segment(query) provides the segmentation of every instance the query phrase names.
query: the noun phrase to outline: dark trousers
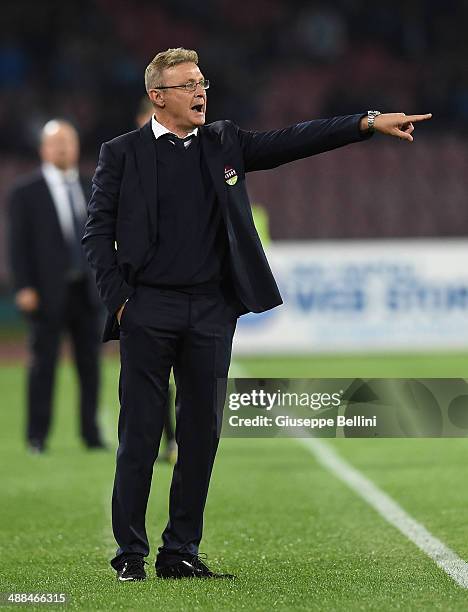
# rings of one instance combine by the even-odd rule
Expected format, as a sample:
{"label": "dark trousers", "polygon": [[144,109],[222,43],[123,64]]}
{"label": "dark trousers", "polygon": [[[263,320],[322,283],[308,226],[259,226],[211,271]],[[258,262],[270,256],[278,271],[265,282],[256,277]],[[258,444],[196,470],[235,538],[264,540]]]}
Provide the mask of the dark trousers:
{"label": "dark trousers", "polygon": [[186,556],[196,555],[202,535],[203,515],[211,473],[220,435],[224,398],[219,395],[217,378],[227,378],[238,311],[234,304],[220,293],[215,295],[197,295],[139,285],[135,293],[126,304],[121,320],[120,350],[121,354],[119,439],[112,505],[114,535],[119,547],[111,565],[118,570],[125,558],[137,554],[145,556],[150,553],[145,524],[145,516],[152,478],[153,466],[158,454],[165,416],[170,372],[173,367],[176,389],[176,441],[178,445],[178,458],[174,469],[170,493],[169,520],[162,536],[163,545],[159,548],[158,565],[170,564]]}
{"label": "dark trousers", "polygon": [[78,373],[80,389],[80,428],[81,436],[87,444],[95,444],[100,441],[100,437],[96,420],[99,376],[100,316],[95,307],[91,307],[88,297],[86,282],[75,282],[68,285],[65,303],[62,312],[51,315],[41,310],[31,316],[29,320],[29,338],[31,357],[28,376],[28,404],[27,439],[31,442],[45,443],[51,425],[53,391],[58,353],[63,332],[68,331],[71,339],[73,354]]}
{"label": "dark trousers", "polygon": [[173,419],[174,393],[173,385],[170,385],[168,391],[168,401],[166,405],[166,411],[164,417],[164,432],[166,439],[167,443],[173,443],[175,439],[175,435],[173,423]]}

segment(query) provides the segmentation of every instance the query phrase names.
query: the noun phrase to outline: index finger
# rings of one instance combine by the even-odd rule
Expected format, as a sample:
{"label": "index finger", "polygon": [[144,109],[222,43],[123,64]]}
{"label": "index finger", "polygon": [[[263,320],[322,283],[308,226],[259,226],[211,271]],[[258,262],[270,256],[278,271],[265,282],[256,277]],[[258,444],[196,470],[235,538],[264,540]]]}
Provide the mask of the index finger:
{"label": "index finger", "polygon": [[405,123],[412,122],[417,122],[427,120],[431,118],[432,118],[432,112],[427,114],[413,115],[409,115],[405,116],[404,121]]}

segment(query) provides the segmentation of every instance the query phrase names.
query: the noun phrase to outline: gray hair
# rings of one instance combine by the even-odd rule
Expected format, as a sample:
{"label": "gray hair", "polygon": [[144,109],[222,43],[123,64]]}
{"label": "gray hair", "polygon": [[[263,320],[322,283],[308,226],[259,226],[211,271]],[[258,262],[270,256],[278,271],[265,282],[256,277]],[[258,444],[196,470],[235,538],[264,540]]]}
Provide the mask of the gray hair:
{"label": "gray hair", "polygon": [[147,93],[152,89],[157,89],[158,87],[163,85],[162,80],[162,72],[166,69],[182,63],[190,62],[198,64],[198,56],[197,52],[193,50],[188,50],[180,47],[178,48],[171,48],[157,54],[147,66],[145,72],[145,85]]}

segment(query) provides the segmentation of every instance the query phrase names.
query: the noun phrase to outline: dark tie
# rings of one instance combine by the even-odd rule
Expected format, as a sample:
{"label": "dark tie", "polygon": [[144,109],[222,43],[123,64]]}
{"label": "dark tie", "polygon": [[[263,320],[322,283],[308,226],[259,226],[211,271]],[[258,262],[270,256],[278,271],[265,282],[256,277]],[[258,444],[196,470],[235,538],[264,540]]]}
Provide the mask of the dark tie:
{"label": "dark tie", "polygon": [[69,181],[65,181],[65,185],[67,194],[67,199],[73,223],[73,235],[68,241],[70,253],[70,275],[72,279],[84,275],[86,267],[84,253],[81,244],[81,239],[84,233],[84,220],[77,212],[76,192],[74,191],[75,183]]}
{"label": "dark tie", "polygon": [[170,142],[174,145],[180,150],[185,151],[188,147],[195,136],[194,134],[188,136],[184,138],[180,138],[176,135],[169,132],[162,135],[161,138],[164,138]]}

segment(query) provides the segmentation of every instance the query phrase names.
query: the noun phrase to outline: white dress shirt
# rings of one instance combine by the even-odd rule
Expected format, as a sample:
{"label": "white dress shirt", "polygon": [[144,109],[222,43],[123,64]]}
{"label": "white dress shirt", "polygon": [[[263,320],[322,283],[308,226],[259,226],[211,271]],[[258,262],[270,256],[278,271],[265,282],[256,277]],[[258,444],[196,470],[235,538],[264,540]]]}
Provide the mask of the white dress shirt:
{"label": "white dress shirt", "polygon": [[[167,128],[161,124],[156,120],[154,114],[152,117],[152,130],[155,137],[157,139],[167,133],[173,133]],[[198,128],[194,128],[191,132],[188,133],[186,137],[191,136],[197,136],[198,132]],[[183,143],[186,148],[190,145],[190,141]]]}
{"label": "white dress shirt", "polygon": [[72,199],[75,213],[78,219],[85,219],[87,215],[87,209],[85,200],[79,179],[79,175],[76,168],[69,169],[65,171],[59,169],[51,163],[42,163],[42,173],[52,198],[63,235],[67,241],[72,241],[76,239],[72,216],[70,208],[70,200],[67,191],[67,182],[73,193]]}

